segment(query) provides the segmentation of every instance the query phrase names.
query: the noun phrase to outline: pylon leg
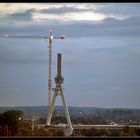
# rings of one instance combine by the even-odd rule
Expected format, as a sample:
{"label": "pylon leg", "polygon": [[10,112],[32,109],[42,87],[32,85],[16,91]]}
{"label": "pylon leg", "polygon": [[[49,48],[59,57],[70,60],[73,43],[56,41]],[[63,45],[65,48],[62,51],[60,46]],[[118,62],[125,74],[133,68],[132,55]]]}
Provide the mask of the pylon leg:
{"label": "pylon leg", "polygon": [[68,124],[72,132],[73,129],[70,117],[68,109],[66,105],[66,104],[63,93],[62,91],[60,94],[63,104],[66,117],[67,121]]}
{"label": "pylon leg", "polygon": [[54,108],[55,101],[57,94],[56,92],[55,92],[52,100],[48,114],[46,125],[49,126],[51,121],[52,115]]}

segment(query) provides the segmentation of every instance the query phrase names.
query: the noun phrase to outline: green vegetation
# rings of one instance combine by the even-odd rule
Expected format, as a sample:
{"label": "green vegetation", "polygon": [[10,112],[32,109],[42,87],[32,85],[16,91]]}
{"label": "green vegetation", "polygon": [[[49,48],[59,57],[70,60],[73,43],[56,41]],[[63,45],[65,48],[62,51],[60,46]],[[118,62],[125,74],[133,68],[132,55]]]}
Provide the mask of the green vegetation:
{"label": "green vegetation", "polygon": [[[82,118],[80,119],[84,118],[84,120],[90,118],[90,120],[98,117],[103,118],[105,122],[109,123],[112,120],[118,123],[127,124],[129,123],[134,124],[140,124],[140,109],[130,109],[124,108],[126,109],[118,108],[104,108],[86,107],[67,107],[69,108],[70,116],[74,118],[78,118],[79,116],[79,119]],[[34,116],[35,117],[46,118],[48,110],[47,111],[47,106],[24,106],[22,107],[0,107],[0,113],[4,112],[5,111],[13,109],[16,110],[21,110],[24,114],[25,118],[30,118]],[[59,116],[63,117],[64,115],[64,110],[62,106],[57,106],[56,105],[54,114],[59,117]],[[133,120],[130,122],[128,121]],[[94,124],[97,122],[93,123]]]}
{"label": "green vegetation", "polygon": [[23,113],[21,111],[17,110],[11,110],[7,111],[3,113],[0,114],[0,134],[3,135],[14,135],[16,134],[18,129],[19,129],[21,121],[22,121],[22,117]]}
{"label": "green vegetation", "polygon": [[[61,136],[65,136],[65,134],[64,129],[48,129],[40,128],[39,129],[38,124],[45,124],[46,122],[46,117],[39,117],[38,119],[32,120],[32,116],[29,117],[31,118],[25,118],[25,116],[23,112],[19,110],[15,109],[16,110],[12,109],[13,110],[8,110],[2,113],[0,113],[0,136],[49,136],[54,137]],[[93,136],[97,137],[120,136],[140,136],[140,129],[136,128],[129,127],[129,126],[127,123],[123,129],[110,129],[112,130],[104,129],[98,129],[94,128],[88,129],[74,130],[72,135],[70,136],[75,137],[84,137]],[[108,122],[106,118],[107,116],[106,112],[100,113],[99,112],[95,114],[94,113],[86,114],[82,113],[78,116],[73,116],[72,114],[71,119],[73,124],[108,124]],[[60,115],[55,110],[52,119],[52,124],[66,123],[66,119],[62,114]],[[117,110],[115,111],[111,111],[115,114],[112,115],[114,119],[113,121],[119,122],[119,118],[118,121],[116,116],[119,116],[119,112],[121,114],[123,114],[123,111],[119,111]],[[131,116],[133,113],[130,111],[126,112],[128,113],[127,116],[130,112]],[[128,121],[127,119],[131,119],[129,118],[125,119]],[[118,115],[113,115],[116,114]]]}
{"label": "green vegetation", "polygon": [[99,129],[93,128],[89,129],[75,130],[74,131],[72,135],[73,136],[85,136],[83,137],[87,136],[86,137],[90,136],[91,138],[91,136],[100,137],[104,137],[113,136],[117,137],[124,136],[130,136],[134,137],[135,136],[139,136],[140,134],[140,133],[137,133],[137,129],[132,128],[128,128],[126,125],[123,130],[119,129],[113,129],[109,130],[105,129]]}
{"label": "green vegetation", "polygon": [[136,134],[135,133],[135,129],[134,128],[130,128],[130,127],[126,125],[123,129],[123,131],[122,135],[125,136],[135,136]]}
{"label": "green vegetation", "polygon": [[[40,129],[35,126],[33,131],[32,128],[32,121],[27,119],[28,120],[24,120],[23,117],[23,112],[18,110],[10,110],[0,114],[0,136],[64,136],[64,131],[62,130],[48,130],[41,128]],[[39,120],[42,121],[42,119]]]}

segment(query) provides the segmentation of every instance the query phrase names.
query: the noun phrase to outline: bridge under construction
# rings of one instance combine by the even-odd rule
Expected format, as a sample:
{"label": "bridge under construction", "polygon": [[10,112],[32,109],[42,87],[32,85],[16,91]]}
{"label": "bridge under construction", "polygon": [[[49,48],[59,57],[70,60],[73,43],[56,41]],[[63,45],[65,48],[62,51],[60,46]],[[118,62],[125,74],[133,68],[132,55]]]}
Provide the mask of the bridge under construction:
{"label": "bridge under construction", "polygon": [[[86,129],[96,128],[97,129],[123,129],[126,125],[72,125],[73,129],[73,130]],[[59,125],[52,125],[51,124],[50,129],[64,129],[68,127],[67,125],[61,125],[57,124]],[[132,128],[136,128],[140,129],[140,125],[127,125],[128,127]],[[44,128],[45,125],[39,124],[36,126],[39,128]]]}

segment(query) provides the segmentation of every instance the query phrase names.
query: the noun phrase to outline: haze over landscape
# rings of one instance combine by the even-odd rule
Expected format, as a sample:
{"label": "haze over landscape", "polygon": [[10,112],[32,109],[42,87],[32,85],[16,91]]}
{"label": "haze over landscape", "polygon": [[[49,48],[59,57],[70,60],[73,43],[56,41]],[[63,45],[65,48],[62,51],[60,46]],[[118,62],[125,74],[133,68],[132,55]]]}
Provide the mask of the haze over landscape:
{"label": "haze over landscape", "polygon": [[[12,39],[4,38],[4,34],[15,35],[42,35],[47,36],[50,28],[55,35],[66,34],[66,40],[53,40],[53,70],[52,77],[56,77],[56,60],[58,51],[62,53],[62,73],[64,77],[64,95],[68,106],[94,107],[121,108],[139,108],[140,106],[140,55],[140,3],[134,3],[129,4],[125,3],[111,3],[107,4],[101,3],[81,3],[83,4],[75,3],[0,3],[0,106],[33,106],[48,105],[48,41],[41,39]],[[58,105],[61,104],[58,100]]]}

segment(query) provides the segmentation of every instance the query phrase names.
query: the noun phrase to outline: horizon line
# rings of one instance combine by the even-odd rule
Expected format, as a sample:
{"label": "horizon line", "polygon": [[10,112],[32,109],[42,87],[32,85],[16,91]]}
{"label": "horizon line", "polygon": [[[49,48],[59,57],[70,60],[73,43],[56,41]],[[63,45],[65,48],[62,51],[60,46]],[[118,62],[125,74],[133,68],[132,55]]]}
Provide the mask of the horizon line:
{"label": "horizon line", "polygon": [[[68,106],[68,108],[71,107],[77,108],[75,107],[82,108],[93,108],[106,109],[140,109],[140,108],[135,108],[137,107],[133,108],[135,107],[101,107],[93,106],[95,107],[91,106]],[[18,105],[16,106],[0,106],[0,108],[12,108],[25,107],[48,107],[48,105]],[[54,107],[63,107],[63,105],[57,105]]]}

